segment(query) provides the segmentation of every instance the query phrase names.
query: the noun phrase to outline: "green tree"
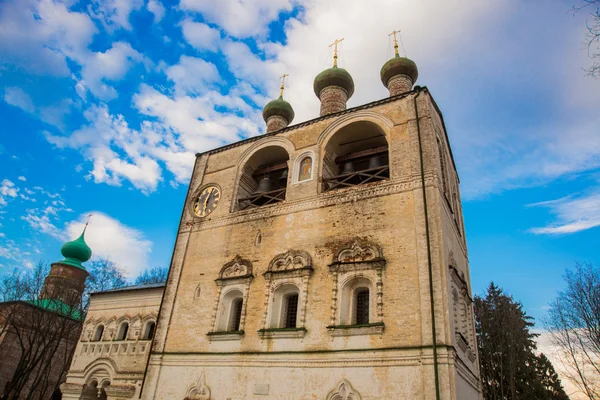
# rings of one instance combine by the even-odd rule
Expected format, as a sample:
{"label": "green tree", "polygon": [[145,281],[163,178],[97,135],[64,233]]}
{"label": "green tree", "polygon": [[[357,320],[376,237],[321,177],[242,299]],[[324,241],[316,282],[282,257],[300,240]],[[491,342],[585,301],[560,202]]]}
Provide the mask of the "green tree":
{"label": "green tree", "polygon": [[539,400],[568,399],[561,386],[557,377],[558,386],[553,382],[549,383],[553,376],[545,377],[550,373],[548,368],[549,362],[545,357],[537,357],[535,339],[537,335],[529,331],[533,326],[532,318],[526,314],[521,303],[517,302],[491,282],[484,297],[476,296],[474,301],[475,309],[477,340],[480,359],[480,368],[484,397],[488,400],[526,400],[535,399]]}

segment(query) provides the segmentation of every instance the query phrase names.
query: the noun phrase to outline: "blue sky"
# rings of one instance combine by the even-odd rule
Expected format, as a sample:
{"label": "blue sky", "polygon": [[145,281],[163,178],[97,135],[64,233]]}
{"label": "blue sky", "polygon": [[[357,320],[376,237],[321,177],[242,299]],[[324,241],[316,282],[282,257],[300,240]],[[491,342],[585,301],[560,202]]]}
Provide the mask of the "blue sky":
{"label": "blue sky", "polygon": [[39,260],[57,261],[61,243],[79,234],[87,215],[93,214],[88,240],[96,256],[111,257],[132,277],[147,266],[168,265],[195,153],[265,132],[260,112],[266,101],[277,96],[280,74],[290,73],[285,97],[296,110],[296,123],[318,116],[319,104],[312,91],[313,76],[331,64],[330,42],[344,36],[339,63],[353,75],[357,89],[348,106],[355,106],[387,96],[379,80],[379,68],[393,53],[388,33],[401,28],[407,55],[419,65],[419,84],[428,86],[443,112],[460,175],[474,293],[481,293],[491,280],[508,290],[538,319],[562,283],[562,272],[577,261],[600,262],[598,251],[600,217],[600,81],[585,77],[582,68],[589,64],[584,44],[585,11],[573,16],[570,1],[425,2],[373,0],[368,3],[348,0],[258,0],[245,2],[236,0],[126,0],[92,1],[23,0],[0,2],[0,273],[31,266]]}

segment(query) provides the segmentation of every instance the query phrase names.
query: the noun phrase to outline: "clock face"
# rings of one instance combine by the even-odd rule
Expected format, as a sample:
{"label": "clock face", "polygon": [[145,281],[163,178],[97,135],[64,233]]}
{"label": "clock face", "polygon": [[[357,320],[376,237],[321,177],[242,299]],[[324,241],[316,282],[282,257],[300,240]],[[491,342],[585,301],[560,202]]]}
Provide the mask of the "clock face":
{"label": "clock face", "polygon": [[193,205],[194,214],[200,217],[205,217],[215,210],[217,206],[220,199],[220,190],[215,186],[209,186],[204,188]]}

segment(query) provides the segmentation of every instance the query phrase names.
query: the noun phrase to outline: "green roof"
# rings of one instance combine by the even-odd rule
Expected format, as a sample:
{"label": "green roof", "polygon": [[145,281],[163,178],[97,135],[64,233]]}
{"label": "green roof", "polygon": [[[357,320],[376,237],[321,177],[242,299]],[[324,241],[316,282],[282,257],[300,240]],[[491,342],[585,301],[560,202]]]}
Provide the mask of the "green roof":
{"label": "green roof", "polygon": [[59,263],[70,265],[85,270],[85,267],[81,264],[86,261],[87,261],[91,258],[92,252],[88,245],[86,243],[84,239],[85,228],[80,237],[72,241],[68,242],[63,245],[61,249],[61,254],[66,258]]}
{"label": "green roof", "polygon": [[406,57],[401,57],[397,54],[395,57],[387,61],[382,67],[380,73],[381,81],[387,88],[389,80],[394,76],[401,75],[406,75],[410,77],[414,84],[418,77],[418,70],[416,65],[413,61]]}
{"label": "green roof", "polygon": [[292,106],[280,96],[279,98],[271,101],[264,107],[263,112],[263,117],[266,123],[268,118],[274,115],[278,115],[286,119],[288,123],[291,123],[295,115]]}
{"label": "green roof", "polygon": [[315,78],[313,86],[315,94],[319,97],[321,91],[325,88],[331,86],[339,86],[345,89],[348,94],[348,99],[354,94],[354,83],[352,77],[345,69],[335,66],[325,70],[318,74]]}
{"label": "green roof", "polygon": [[55,299],[39,299],[37,300],[30,300],[25,302],[29,304],[41,309],[55,313],[72,319],[82,321],[83,317],[79,308],[71,306],[59,300]]}

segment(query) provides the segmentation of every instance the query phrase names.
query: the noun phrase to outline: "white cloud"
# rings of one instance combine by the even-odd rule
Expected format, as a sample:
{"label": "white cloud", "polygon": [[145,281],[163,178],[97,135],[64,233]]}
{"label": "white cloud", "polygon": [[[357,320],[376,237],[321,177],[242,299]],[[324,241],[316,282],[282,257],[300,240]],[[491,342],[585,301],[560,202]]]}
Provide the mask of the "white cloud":
{"label": "white cloud", "polygon": [[91,4],[88,6],[88,10],[91,16],[101,22],[105,27],[109,31],[120,28],[128,30],[132,29],[129,19],[130,13],[135,10],[139,10],[144,4],[143,0],[93,0]]}
{"label": "white cloud", "polygon": [[189,19],[185,19],[181,24],[182,30],[184,37],[188,43],[199,50],[207,50],[216,51],[218,46],[218,42],[220,39],[220,33],[218,29],[214,29],[203,23],[195,22]]}
{"label": "white cloud", "polygon": [[197,94],[202,92],[220,79],[219,73],[215,65],[200,58],[185,56],[181,56],[178,64],[168,67],[165,71],[168,78],[175,83],[175,93],[184,94]]}
{"label": "white cloud", "polygon": [[[130,180],[135,187],[146,193],[152,192],[156,189],[158,182],[162,180],[160,168],[156,161],[147,155],[148,140],[141,132],[130,129],[122,115],[111,115],[106,105],[93,106],[84,113],[89,123],[68,136],[55,136],[46,131],[45,136],[51,143],[61,148],[68,147],[83,150],[87,158],[93,162],[93,168],[90,174],[94,181],[119,186],[123,178]],[[158,142],[151,145],[158,145]]]}
{"label": "white cloud", "polygon": [[149,0],[147,4],[147,8],[150,12],[154,14],[154,18],[155,22],[160,22],[164,16],[165,14],[165,9],[160,0]]}
{"label": "white cloud", "polygon": [[531,232],[537,234],[566,234],[578,232],[600,226],[600,192],[590,194],[566,197],[559,199],[532,204],[530,206],[548,207],[555,216],[555,221],[548,226],[529,229]]}
{"label": "white cloud", "polygon": [[5,89],[4,101],[11,105],[18,107],[28,112],[34,112],[35,107],[29,95],[20,88],[16,87],[9,87]]}
{"label": "white cloud", "polygon": [[92,214],[85,236],[86,241],[93,253],[93,257],[109,258],[125,270],[127,277],[135,277],[149,265],[148,259],[152,249],[152,242],[146,239],[141,231],[123,224],[119,221],[103,213],[96,211],[91,211],[80,216],[77,220],[69,222],[66,226],[66,231],[70,239],[74,239],[80,236],[89,214]]}
{"label": "white cloud", "polygon": [[121,80],[133,65],[140,62],[149,62],[127,42],[115,42],[112,47],[104,52],[90,53],[86,55],[80,60],[82,64],[81,80],[77,82],[78,88],[78,92],[81,96],[85,87],[89,90],[96,96],[103,100],[109,100],[117,97],[117,92],[108,82]]}
{"label": "white cloud", "polygon": [[0,184],[0,206],[4,206],[7,205],[7,198],[13,198],[17,197],[17,194],[19,190],[12,181],[4,178]]}
{"label": "white cloud", "polygon": [[268,28],[268,24],[277,18],[280,12],[285,11],[291,11],[293,6],[293,2],[289,0],[255,0],[251,1],[243,0],[222,0],[218,1],[208,0],[180,0],[180,7],[185,10],[200,12],[205,19],[222,27],[231,35],[237,37],[247,37],[267,34]]}
{"label": "white cloud", "polygon": [[66,76],[70,73],[66,62],[67,58],[85,49],[90,42],[95,31],[95,26],[87,14],[70,11],[65,3],[52,0],[23,0],[16,2],[9,1],[0,3],[0,57],[0,61],[15,64],[35,73]]}
{"label": "white cloud", "polygon": [[22,181],[26,181],[26,177],[24,176],[20,176],[19,175],[18,180]]}

